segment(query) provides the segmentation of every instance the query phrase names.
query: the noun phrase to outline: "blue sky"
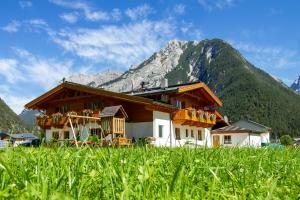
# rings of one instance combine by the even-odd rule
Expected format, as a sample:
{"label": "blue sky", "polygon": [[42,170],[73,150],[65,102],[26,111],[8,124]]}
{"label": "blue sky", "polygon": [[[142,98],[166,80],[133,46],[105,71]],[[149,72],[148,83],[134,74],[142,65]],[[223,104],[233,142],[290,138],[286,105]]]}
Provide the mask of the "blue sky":
{"label": "blue sky", "polygon": [[196,0],[183,1],[171,0],[146,1],[122,0],[117,1],[85,0],[76,1],[60,0],[2,0],[0,9],[0,96],[17,114],[21,111],[24,104],[56,85],[64,77],[79,73],[95,74],[108,69],[123,71],[127,69],[133,64],[137,64],[165,45],[167,41],[174,39],[185,40],[196,40],[220,38],[230,43],[236,48],[252,63],[276,77],[281,78],[288,86],[300,73],[300,28],[299,24],[300,16],[300,1],[296,0]]}

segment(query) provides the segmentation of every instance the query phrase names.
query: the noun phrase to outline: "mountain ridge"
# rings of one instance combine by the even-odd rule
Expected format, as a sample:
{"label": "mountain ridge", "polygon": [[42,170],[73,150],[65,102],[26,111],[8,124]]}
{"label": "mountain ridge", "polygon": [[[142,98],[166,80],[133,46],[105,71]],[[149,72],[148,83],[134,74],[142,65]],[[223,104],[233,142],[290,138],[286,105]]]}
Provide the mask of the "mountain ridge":
{"label": "mountain ridge", "polygon": [[16,113],[14,113],[4,101],[0,97],[0,132],[13,132],[15,133],[22,132],[26,131],[28,127],[25,124],[19,117]]}

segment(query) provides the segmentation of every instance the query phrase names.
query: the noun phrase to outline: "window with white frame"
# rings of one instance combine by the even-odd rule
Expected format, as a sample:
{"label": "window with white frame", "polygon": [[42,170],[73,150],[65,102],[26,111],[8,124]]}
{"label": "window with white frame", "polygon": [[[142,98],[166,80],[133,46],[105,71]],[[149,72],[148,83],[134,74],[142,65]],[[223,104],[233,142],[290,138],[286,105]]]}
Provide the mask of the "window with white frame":
{"label": "window with white frame", "polygon": [[232,139],[231,135],[224,135],[224,144],[232,144]]}
{"label": "window with white frame", "polygon": [[69,131],[65,131],[64,134],[64,139],[70,139],[70,135]]}
{"label": "window with white frame", "polygon": [[187,128],[186,130],[186,138],[190,137],[189,136],[189,132]]}
{"label": "window with white frame", "polygon": [[197,137],[198,135],[198,140],[203,140],[202,131],[200,130],[198,130],[198,134]]}
{"label": "window with white frame", "polygon": [[163,136],[163,125],[159,125],[159,137],[162,138]]}
{"label": "window with white frame", "polygon": [[195,131],[191,130],[191,137],[194,138],[194,132]]}
{"label": "window with white frame", "polygon": [[59,138],[59,132],[58,131],[54,131],[53,133],[52,131],[52,136],[54,140],[58,140]]}
{"label": "window with white frame", "polygon": [[180,128],[175,128],[175,136],[176,140],[180,140],[181,139],[180,136]]}

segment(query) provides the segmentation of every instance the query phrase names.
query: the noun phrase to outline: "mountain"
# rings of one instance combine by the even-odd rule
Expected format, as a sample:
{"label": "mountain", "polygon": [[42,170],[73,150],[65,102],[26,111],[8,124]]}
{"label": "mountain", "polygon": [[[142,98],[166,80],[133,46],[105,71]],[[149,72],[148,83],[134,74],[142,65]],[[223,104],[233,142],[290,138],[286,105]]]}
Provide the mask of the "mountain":
{"label": "mountain", "polygon": [[291,85],[291,89],[292,89],[298,93],[300,93],[300,74],[298,78],[298,79],[294,81],[295,82]]}
{"label": "mountain", "polygon": [[92,75],[86,74],[79,74],[68,77],[66,80],[72,82],[83,84],[95,87],[100,85],[104,83],[115,79],[121,76],[123,74],[120,72],[111,70],[107,70],[102,73],[100,73]]}
{"label": "mountain", "polygon": [[0,98],[0,132],[7,132],[11,131],[16,132],[24,132],[27,127],[26,126],[18,116],[18,115],[13,112],[4,101]]}
{"label": "mountain", "polygon": [[35,110],[30,110],[24,109],[19,115],[20,119],[27,125],[31,127],[34,127],[35,125],[35,117],[38,113],[39,115],[39,111]]}
{"label": "mountain", "polygon": [[197,42],[193,41],[181,41],[175,40],[170,42],[158,52],[153,54],[150,58],[130,69],[117,78],[102,84],[98,86],[115,91],[128,91],[139,88],[142,81],[148,82],[148,87],[159,86],[161,78],[167,78],[170,84],[186,83],[190,82],[201,81],[207,84],[220,98],[223,102],[223,107],[219,110],[223,115],[227,115],[231,121],[236,121],[240,119],[249,119],[263,124],[267,126],[272,127],[274,135],[278,135],[289,134],[295,136],[300,134],[300,114],[300,105],[299,107],[300,96],[295,93],[275,78],[262,70],[257,68],[249,62],[235,49],[227,43],[219,39],[205,40]]}

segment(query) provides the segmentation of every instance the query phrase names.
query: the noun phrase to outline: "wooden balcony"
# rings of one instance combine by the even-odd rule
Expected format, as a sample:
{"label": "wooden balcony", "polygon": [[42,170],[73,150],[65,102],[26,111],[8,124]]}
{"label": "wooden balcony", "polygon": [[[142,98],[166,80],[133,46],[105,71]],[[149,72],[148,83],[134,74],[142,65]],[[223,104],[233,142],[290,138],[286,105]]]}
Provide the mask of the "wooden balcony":
{"label": "wooden balcony", "polygon": [[207,111],[191,109],[180,109],[174,114],[173,119],[173,123],[177,124],[194,126],[201,127],[211,127],[215,125],[216,123],[216,111]]}
{"label": "wooden balcony", "polygon": [[[47,129],[53,127],[58,128],[62,128],[65,124],[69,125],[67,119],[68,121],[68,113],[63,114],[59,113],[55,113],[51,115],[36,116],[36,125],[42,128],[46,128]],[[99,118],[99,110],[95,110],[88,113],[83,113],[83,111],[75,112],[69,112],[70,115],[77,115],[78,112],[78,115],[83,115],[83,116]],[[84,121],[85,123],[88,122],[84,119],[77,119],[77,121],[76,122],[80,124],[81,123]]]}

